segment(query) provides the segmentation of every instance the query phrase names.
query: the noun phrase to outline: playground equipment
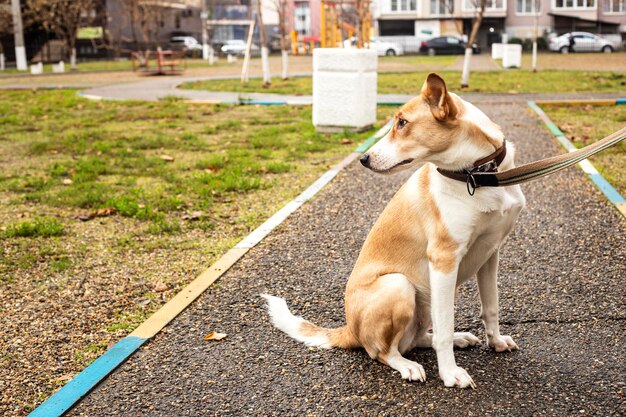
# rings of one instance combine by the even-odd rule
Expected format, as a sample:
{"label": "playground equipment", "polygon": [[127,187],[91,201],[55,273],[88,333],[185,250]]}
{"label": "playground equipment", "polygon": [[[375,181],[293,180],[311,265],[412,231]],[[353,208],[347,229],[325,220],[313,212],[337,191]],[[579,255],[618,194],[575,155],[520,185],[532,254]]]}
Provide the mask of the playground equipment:
{"label": "playground equipment", "polygon": [[[321,48],[334,47],[343,47],[343,39],[350,39],[355,35],[357,36],[356,45],[359,49],[365,47],[369,44],[371,28],[371,4],[370,0],[323,0],[321,3],[320,25],[321,33]],[[343,12],[344,6],[352,7],[356,12],[356,27],[347,22],[343,18]],[[348,35],[344,38],[344,32]]]}
{"label": "playground equipment", "polygon": [[156,52],[148,51],[133,52],[131,56],[133,71],[140,72],[149,75],[177,75],[182,73],[186,68],[186,61],[184,51],[161,50],[159,47]]}
{"label": "playground equipment", "polygon": [[[368,47],[372,28],[371,19],[371,0],[322,0],[320,14],[320,36],[306,36],[300,37],[296,31],[292,31],[290,35],[291,39],[292,53],[296,55],[303,54],[311,54],[316,47],[331,48],[344,47],[344,40],[350,40],[351,44],[356,35],[356,41],[353,45],[359,48]],[[356,22],[353,25],[349,20]],[[345,9],[350,10],[347,14]]]}

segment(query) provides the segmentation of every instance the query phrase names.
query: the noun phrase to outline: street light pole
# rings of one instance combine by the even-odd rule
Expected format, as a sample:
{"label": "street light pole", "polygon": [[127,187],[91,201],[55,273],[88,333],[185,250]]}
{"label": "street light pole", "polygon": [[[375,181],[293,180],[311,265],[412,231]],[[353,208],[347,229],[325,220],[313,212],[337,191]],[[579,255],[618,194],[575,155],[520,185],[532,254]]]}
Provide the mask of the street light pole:
{"label": "street light pole", "polygon": [[27,71],[27,66],[26,53],[24,43],[23,28],[21,12],[20,1],[18,0],[11,0],[13,21],[14,35],[16,62],[17,69],[20,71]]}

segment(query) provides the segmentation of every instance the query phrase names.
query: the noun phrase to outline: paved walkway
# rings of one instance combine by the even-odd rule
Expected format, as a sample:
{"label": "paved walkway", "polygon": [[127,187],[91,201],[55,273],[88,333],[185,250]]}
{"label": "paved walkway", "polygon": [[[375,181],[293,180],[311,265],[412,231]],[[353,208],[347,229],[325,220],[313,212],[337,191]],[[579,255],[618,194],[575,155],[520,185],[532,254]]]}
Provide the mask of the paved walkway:
{"label": "paved walkway", "polygon": [[[512,335],[521,349],[515,353],[496,354],[483,347],[456,352],[458,363],[467,368],[479,387],[475,390],[445,389],[437,376],[435,352],[417,348],[408,356],[424,365],[428,378],[427,383],[407,383],[389,368],[371,360],[362,350],[352,351],[310,349],[271,327],[259,293],[266,292],[285,297],[294,311],[322,326],[340,326],[344,321],[343,302],[344,285],[367,232],[391,196],[410,173],[380,176],[353,163],[343,172],[320,195],[300,209],[262,243],[249,252],[207,292],[118,369],[69,413],[73,416],[198,416],[221,415],[297,416],[430,415],[466,416],[505,415],[581,415],[616,416],[623,412],[624,390],[624,342],[626,254],[626,222],[575,167],[523,187],[529,203],[503,250],[500,272],[501,319],[503,331]],[[519,164],[563,151],[521,100],[512,100],[510,96],[474,96],[475,102],[502,127],[510,140],[516,144]],[[463,286],[456,313],[456,328],[483,336],[475,283]],[[203,336],[216,329],[229,335],[220,342],[203,341]]]}

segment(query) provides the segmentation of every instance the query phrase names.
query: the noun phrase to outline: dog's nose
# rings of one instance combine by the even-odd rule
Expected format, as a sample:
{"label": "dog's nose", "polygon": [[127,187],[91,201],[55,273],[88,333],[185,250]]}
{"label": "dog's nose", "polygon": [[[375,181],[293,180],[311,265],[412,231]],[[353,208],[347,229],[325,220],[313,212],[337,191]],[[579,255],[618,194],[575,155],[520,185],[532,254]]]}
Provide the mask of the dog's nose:
{"label": "dog's nose", "polygon": [[364,153],[360,159],[361,164],[366,167],[370,166],[369,165],[369,154],[365,153],[365,155]]}

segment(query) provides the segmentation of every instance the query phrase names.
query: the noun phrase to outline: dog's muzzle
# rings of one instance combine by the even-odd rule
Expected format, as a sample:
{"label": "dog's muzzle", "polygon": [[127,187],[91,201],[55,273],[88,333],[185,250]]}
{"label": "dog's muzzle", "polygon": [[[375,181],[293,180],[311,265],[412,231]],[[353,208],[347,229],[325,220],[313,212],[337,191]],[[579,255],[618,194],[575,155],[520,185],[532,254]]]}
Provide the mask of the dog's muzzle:
{"label": "dog's muzzle", "polygon": [[369,169],[369,158],[370,158],[369,154],[365,153],[365,155],[364,153],[360,159],[360,163],[365,167],[368,167]]}

